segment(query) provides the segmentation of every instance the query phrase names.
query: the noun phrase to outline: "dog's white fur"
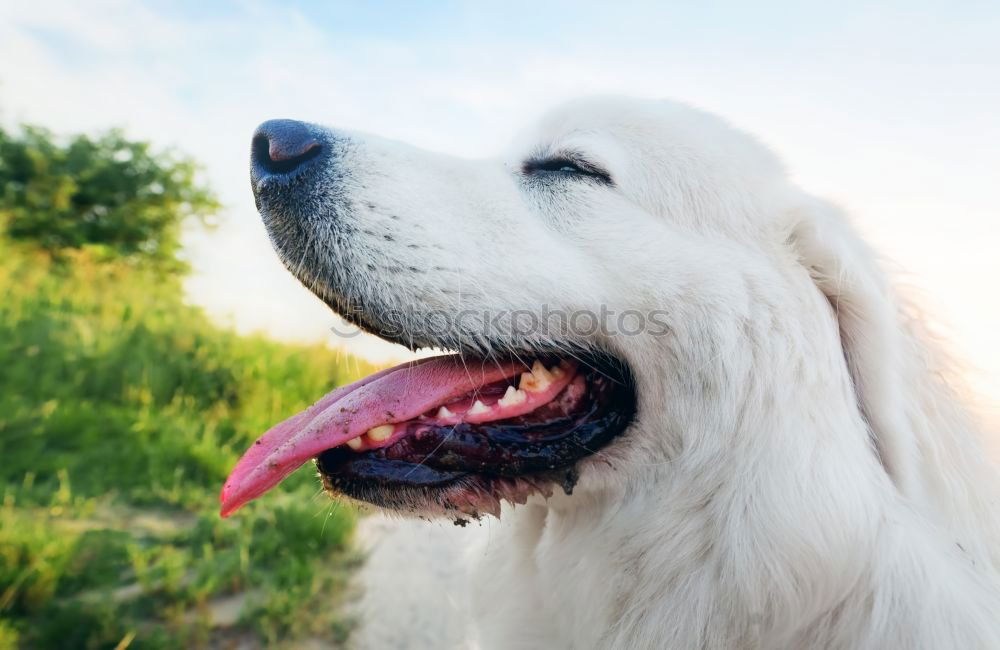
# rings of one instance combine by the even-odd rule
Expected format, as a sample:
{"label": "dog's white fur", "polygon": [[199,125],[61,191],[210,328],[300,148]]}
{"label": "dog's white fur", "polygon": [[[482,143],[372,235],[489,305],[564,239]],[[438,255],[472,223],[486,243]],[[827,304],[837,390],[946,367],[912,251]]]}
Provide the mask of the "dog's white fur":
{"label": "dog's white fur", "polygon": [[[581,479],[573,494],[534,499],[526,506],[506,507],[479,572],[475,615],[483,648],[742,648],[945,649],[1000,648],[1000,527],[996,476],[982,449],[977,429],[947,380],[948,370],[868,248],[837,209],[794,188],[773,156],[754,140],[705,113],[672,103],[603,98],[576,102],[549,114],[506,161],[463,161],[356,134],[335,163],[352,171],[325,200],[342,202],[337,224],[315,221],[312,233],[329,255],[299,274],[321,293],[334,268],[372,268],[363,278],[341,276],[339,289],[374,309],[482,309],[664,310],[669,335],[579,335],[571,342],[604,347],[628,362],[637,379],[639,416],[627,434],[581,464]],[[614,186],[556,175],[539,181],[522,175],[522,161],[568,152],[583,156],[610,172]],[[447,333],[466,350],[493,341],[525,343],[486,325]]]}

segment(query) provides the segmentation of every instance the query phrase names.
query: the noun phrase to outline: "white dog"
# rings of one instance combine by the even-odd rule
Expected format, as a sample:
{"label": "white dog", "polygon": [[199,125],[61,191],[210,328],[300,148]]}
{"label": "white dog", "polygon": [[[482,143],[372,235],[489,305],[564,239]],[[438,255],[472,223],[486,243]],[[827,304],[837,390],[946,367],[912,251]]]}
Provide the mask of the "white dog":
{"label": "white dog", "polygon": [[345,317],[390,340],[460,352],[396,368],[337,391],[264,435],[235,469],[221,496],[227,515],[313,456],[329,490],[392,509],[464,519],[503,512],[480,571],[475,611],[481,645],[488,648],[740,648],[947,649],[1000,648],[1000,511],[995,477],[978,440],[979,433],[946,380],[947,370],[865,245],[837,209],[794,188],[765,147],[710,115],[673,103],[600,98],[574,103],[550,114],[507,160],[469,161],[424,152],[394,142],[285,120],[262,124],[254,140],[253,187],[277,252],[300,280]]}

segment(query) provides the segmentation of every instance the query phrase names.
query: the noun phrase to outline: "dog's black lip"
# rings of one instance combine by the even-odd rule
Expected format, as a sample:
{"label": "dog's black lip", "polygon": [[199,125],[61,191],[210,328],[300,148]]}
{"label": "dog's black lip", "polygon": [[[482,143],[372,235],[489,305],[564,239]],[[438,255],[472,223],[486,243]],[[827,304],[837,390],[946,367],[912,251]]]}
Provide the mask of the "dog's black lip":
{"label": "dog's black lip", "polygon": [[[626,432],[635,419],[637,403],[633,376],[622,362],[596,353],[592,362],[602,368],[584,371],[590,396],[581,409],[555,420],[530,421],[531,416],[481,425],[457,425],[438,443],[435,438],[405,438],[386,448],[357,453],[340,447],[328,450],[315,458],[317,469],[327,491],[385,506],[423,500],[449,508],[447,498],[440,497],[470,484],[477,485],[480,494],[497,482],[524,481],[532,485],[562,485],[568,494],[572,489],[567,477],[578,476],[577,465],[611,443]],[[523,437],[527,431],[532,438]]]}

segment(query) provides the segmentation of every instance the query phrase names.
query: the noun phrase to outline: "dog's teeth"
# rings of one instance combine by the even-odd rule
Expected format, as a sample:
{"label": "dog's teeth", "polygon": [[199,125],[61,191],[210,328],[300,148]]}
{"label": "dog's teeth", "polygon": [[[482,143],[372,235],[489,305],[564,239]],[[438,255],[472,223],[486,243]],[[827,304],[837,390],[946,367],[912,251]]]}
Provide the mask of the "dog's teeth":
{"label": "dog's teeth", "polygon": [[549,371],[550,375],[557,380],[563,377],[565,373],[564,369],[559,365],[554,365]]}
{"label": "dog's teeth", "polygon": [[547,389],[551,384],[554,378],[553,376],[540,361],[536,360],[532,367],[532,371],[521,374],[520,388],[531,392],[541,392]]}
{"label": "dog's teeth", "polygon": [[527,398],[527,394],[522,390],[518,390],[513,386],[509,386],[502,398],[498,401],[498,405],[502,407],[507,407],[517,405],[523,403]]}
{"label": "dog's teeth", "polygon": [[531,392],[541,392],[547,389],[552,384],[552,378],[550,374],[542,368],[543,374],[536,374],[533,372],[522,373],[519,387],[524,390]]}
{"label": "dog's teeth", "polygon": [[367,432],[368,437],[372,440],[378,442],[384,441],[390,437],[394,430],[394,425],[382,425],[369,429]]}
{"label": "dog's teeth", "polygon": [[455,414],[449,410],[446,406],[441,406],[437,413],[437,417],[441,419],[446,419],[453,418]]}
{"label": "dog's teeth", "polygon": [[351,449],[356,451],[360,449],[362,445],[362,441],[360,436],[359,436],[349,440],[346,443]]}
{"label": "dog's teeth", "polygon": [[479,400],[475,400],[472,406],[466,413],[470,415],[475,415],[485,413],[491,410],[484,403]]}

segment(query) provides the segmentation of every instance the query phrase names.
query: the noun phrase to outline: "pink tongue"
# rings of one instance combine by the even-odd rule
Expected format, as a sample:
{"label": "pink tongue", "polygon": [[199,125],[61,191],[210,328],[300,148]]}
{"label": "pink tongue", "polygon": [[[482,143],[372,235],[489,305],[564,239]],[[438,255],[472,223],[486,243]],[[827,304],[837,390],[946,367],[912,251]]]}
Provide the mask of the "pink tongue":
{"label": "pink tongue", "polygon": [[257,440],[240,459],[228,478],[220,495],[222,516],[228,516],[243,505],[263,494],[311,458],[326,450],[343,444],[376,426],[410,420],[439,405],[479,387],[512,377],[525,370],[524,365],[515,362],[495,363],[466,363],[454,354],[404,364],[375,374],[331,392],[303,412],[276,425]]}

